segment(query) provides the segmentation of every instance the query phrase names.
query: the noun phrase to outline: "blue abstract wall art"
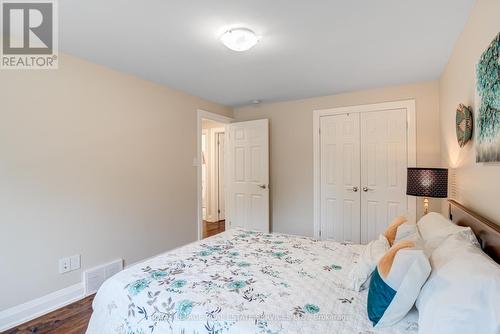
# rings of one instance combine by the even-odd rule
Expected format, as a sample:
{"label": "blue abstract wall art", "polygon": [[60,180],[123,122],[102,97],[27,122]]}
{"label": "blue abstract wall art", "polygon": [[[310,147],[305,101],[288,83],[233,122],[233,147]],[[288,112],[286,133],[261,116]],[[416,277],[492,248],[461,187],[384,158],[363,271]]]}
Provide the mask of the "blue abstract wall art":
{"label": "blue abstract wall art", "polygon": [[482,55],[477,65],[476,71],[477,81],[476,87],[479,100],[477,104],[477,128],[476,135],[477,139],[476,146],[476,162],[496,162],[500,161],[500,33],[498,33],[487,49]]}

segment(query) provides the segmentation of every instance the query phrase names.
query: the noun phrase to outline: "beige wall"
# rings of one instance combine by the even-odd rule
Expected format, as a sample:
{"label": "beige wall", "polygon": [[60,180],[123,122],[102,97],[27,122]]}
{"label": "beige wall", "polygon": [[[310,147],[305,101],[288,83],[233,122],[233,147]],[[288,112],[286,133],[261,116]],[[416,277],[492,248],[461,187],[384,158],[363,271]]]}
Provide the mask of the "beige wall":
{"label": "beige wall", "polygon": [[457,189],[456,199],[471,208],[500,224],[500,207],[499,203],[500,193],[500,164],[484,164],[475,162],[475,141],[471,142],[461,150],[457,143],[455,129],[455,115],[456,109],[460,102],[475,107],[475,67],[482,53],[500,30],[500,0],[477,0],[466,25],[455,46],[452,54],[439,82],[442,141],[442,155],[443,163],[451,168],[455,169]]}
{"label": "beige wall", "polygon": [[[418,84],[390,87],[350,93],[293,101],[259,105],[240,108],[234,110],[234,115],[237,120],[249,120],[263,118],[270,118],[270,142],[272,229],[276,232],[280,232],[313,236],[313,110],[318,109],[409,99],[416,99],[417,135],[417,165],[422,166],[439,166],[441,162],[439,137],[438,85],[436,81]],[[438,201],[431,201],[431,210],[440,211],[440,206]],[[421,212],[420,204],[417,212]]]}
{"label": "beige wall", "polygon": [[229,115],[231,110],[189,95],[68,56],[62,56],[59,71],[1,71],[0,77],[0,229],[0,311],[79,282],[82,271],[58,275],[58,258],[81,253],[83,269],[121,257],[129,264],[194,240],[197,236],[196,209],[196,168],[192,166],[196,151],[197,108]]}

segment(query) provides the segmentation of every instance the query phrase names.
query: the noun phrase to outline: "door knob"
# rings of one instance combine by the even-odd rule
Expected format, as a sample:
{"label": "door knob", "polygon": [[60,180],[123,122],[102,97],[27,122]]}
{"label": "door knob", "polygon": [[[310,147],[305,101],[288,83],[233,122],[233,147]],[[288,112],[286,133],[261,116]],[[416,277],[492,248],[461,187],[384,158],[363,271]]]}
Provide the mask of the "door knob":
{"label": "door knob", "polygon": [[364,187],[361,189],[365,192],[368,192],[369,190],[373,190],[369,188],[365,186],[366,187]]}
{"label": "door knob", "polygon": [[359,188],[356,186],[355,186],[352,188],[353,192],[358,192]]}
{"label": "door knob", "polygon": [[262,189],[266,189],[267,186],[264,184],[260,185],[257,186]]}

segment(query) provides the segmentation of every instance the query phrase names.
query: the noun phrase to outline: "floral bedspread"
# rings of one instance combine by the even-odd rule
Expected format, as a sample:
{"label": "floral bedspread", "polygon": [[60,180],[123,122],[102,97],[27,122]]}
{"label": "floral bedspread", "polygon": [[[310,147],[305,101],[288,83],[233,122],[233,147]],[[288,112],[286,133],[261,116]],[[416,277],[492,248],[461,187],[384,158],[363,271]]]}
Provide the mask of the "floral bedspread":
{"label": "floral bedspread", "polygon": [[332,241],[319,241],[309,238],[278,234],[271,234],[233,229],[213,237],[194,243],[164,254],[123,271],[110,279],[100,289],[94,301],[94,311],[87,332],[89,334],[203,333],[350,333],[417,333],[417,314],[411,313],[394,327],[375,330],[367,318],[366,307],[367,291],[359,293],[344,288],[347,274],[364,246],[342,244]]}

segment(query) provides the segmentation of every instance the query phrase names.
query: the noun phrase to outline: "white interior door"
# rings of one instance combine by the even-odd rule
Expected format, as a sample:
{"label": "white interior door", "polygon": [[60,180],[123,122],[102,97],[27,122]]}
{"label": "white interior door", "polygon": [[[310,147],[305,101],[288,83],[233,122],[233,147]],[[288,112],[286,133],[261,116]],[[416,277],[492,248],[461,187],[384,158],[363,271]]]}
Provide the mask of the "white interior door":
{"label": "white interior door", "polygon": [[366,243],[374,239],[385,230],[394,217],[408,212],[408,206],[406,192],[407,164],[407,139],[406,110],[393,110],[361,113],[361,120],[361,242]]}
{"label": "white interior door", "polygon": [[217,144],[218,173],[217,177],[218,181],[217,180],[218,186],[218,211],[219,215],[218,220],[225,220],[225,186],[224,182],[225,178],[224,174],[225,170],[225,166],[224,162],[225,160],[224,154],[225,148],[225,134],[221,132],[217,132],[217,140],[218,146]]}
{"label": "white interior door", "polygon": [[267,119],[234,123],[227,125],[228,141],[228,185],[227,208],[226,212],[231,227],[240,227],[248,229],[269,232],[269,128]]}
{"label": "white interior door", "polygon": [[321,210],[320,214],[321,234],[321,239],[333,239],[340,242],[347,242],[360,243],[360,237],[360,130],[359,113],[351,113],[320,117],[320,155],[321,164],[320,169],[321,187],[320,204]]}

